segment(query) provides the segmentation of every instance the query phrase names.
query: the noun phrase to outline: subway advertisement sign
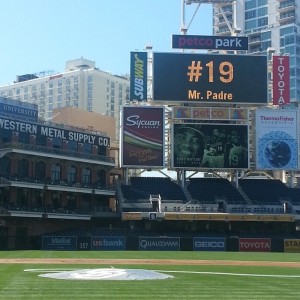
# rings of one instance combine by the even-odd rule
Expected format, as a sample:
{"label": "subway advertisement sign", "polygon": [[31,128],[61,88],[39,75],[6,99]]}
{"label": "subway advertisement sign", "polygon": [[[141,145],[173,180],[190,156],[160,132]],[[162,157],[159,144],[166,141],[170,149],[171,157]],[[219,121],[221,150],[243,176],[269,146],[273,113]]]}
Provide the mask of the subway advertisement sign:
{"label": "subway advertisement sign", "polygon": [[194,54],[176,53],[153,53],[153,101],[184,102],[220,103],[267,104],[267,56],[225,55]]}

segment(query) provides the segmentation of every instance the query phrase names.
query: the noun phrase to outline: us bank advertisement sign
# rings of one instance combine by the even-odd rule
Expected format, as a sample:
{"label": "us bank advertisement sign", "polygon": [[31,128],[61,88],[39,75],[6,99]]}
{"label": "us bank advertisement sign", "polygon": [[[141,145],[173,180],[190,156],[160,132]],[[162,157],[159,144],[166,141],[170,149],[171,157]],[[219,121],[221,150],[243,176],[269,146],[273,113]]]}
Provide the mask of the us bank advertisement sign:
{"label": "us bank advertisement sign", "polygon": [[109,236],[98,237],[96,236],[92,236],[91,239],[91,250],[101,250],[105,251],[118,250],[125,250],[126,241],[125,237],[120,237],[122,236],[117,237]]}
{"label": "us bank advertisement sign", "polygon": [[147,52],[131,52],[131,59],[130,64],[131,62],[130,71],[130,100],[133,101],[140,101],[147,100]]}
{"label": "us bank advertisement sign", "polygon": [[122,115],[121,142],[122,149],[121,152],[121,163],[122,167],[164,167],[164,142],[165,138],[164,131],[164,107],[134,106],[124,106]]}
{"label": "us bank advertisement sign", "polygon": [[298,149],[297,126],[297,113],[295,110],[271,109],[256,109],[256,165],[257,169],[268,170],[293,170],[298,169]]}
{"label": "us bank advertisement sign", "polygon": [[201,237],[197,237],[193,238],[193,250],[196,251],[225,251],[226,249],[226,245],[225,238],[219,238]]}

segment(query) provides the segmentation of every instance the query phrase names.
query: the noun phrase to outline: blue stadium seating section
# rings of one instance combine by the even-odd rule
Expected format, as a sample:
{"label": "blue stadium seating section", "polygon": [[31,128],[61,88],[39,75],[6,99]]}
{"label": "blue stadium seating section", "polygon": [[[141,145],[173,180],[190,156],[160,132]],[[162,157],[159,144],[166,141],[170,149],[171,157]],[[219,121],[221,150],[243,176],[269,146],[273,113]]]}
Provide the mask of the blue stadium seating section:
{"label": "blue stadium seating section", "polygon": [[231,182],[226,179],[220,178],[190,178],[189,184],[187,188],[193,199],[197,200],[202,203],[211,204],[215,203],[221,200],[225,201],[228,204],[246,204],[245,200],[236,188],[232,184]]}
{"label": "blue stadium seating section", "polygon": [[239,185],[249,198],[253,204],[262,205],[278,205],[282,204],[282,201],[289,198],[289,190],[287,186],[283,182],[279,180],[269,179],[243,179],[239,181]]}
{"label": "blue stadium seating section", "polygon": [[130,179],[131,185],[122,185],[122,190],[124,198],[129,202],[134,201],[140,199],[149,199],[150,195],[161,195],[161,202],[175,200],[181,200],[186,203],[187,199],[186,196],[180,186],[169,178],[168,177],[164,178],[156,177],[131,177]]}

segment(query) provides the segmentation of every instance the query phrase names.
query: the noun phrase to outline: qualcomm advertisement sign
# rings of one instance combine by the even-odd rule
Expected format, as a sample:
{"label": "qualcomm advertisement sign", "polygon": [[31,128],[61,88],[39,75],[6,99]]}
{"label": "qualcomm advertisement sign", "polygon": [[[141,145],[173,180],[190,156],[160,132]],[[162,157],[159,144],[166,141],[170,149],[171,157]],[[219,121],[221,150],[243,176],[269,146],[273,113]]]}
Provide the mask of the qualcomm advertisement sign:
{"label": "qualcomm advertisement sign", "polygon": [[139,250],[143,250],[147,251],[151,250],[158,251],[179,251],[180,249],[180,238],[176,238],[158,237],[157,238],[153,237],[140,237],[139,240]]}
{"label": "qualcomm advertisement sign", "polygon": [[193,239],[193,251],[225,251],[226,249],[226,243],[225,238],[218,238],[200,237],[196,237],[194,238]]}
{"label": "qualcomm advertisement sign", "polygon": [[112,236],[97,237],[93,236],[95,237],[92,237],[91,248],[91,250],[102,250],[106,251],[111,250],[125,250],[125,243],[126,245],[125,237],[110,237]]}

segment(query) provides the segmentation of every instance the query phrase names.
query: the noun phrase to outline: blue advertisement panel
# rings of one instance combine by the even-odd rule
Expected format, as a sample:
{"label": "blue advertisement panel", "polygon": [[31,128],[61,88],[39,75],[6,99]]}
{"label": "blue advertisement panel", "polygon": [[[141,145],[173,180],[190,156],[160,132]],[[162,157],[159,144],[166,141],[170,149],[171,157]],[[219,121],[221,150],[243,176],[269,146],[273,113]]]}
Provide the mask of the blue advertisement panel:
{"label": "blue advertisement panel", "polygon": [[179,251],[180,249],[180,238],[173,237],[167,238],[169,237],[140,237],[139,240],[139,250],[150,251]]}
{"label": "blue advertisement panel", "polygon": [[37,122],[38,120],[38,105],[10,99],[0,97],[0,115],[5,115],[9,117],[12,116],[17,119],[21,119],[23,120]]}
{"label": "blue advertisement panel", "polygon": [[102,250],[106,251],[117,250],[125,250],[126,248],[126,238],[121,236],[116,237],[114,236],[102,236],[100,237],[95,236],[91,237],[91,250]]}
{"label": "blue advertisement panel", "polygon": [[256,109],[256,168],[266,170],[298,170],[298,146],[297,123],[297,110],[273,109]]}
{"label": "blue advertisement panel", "polygon": [[172,35],[172,48],[185,49],[201,49],[232,50],[248,50],[248,37],[232,36],[213,36],[191,35]]}
{"label": "blue advertisement panel", "polygon": [[77,237],[71,236],[72,237],[64,236],[43,236],[42,241],[42,249],[45,250],[70,250],[72,251],[77,250]]}
{"label": "blue advertisement panel", "polygon": [[180,102],[190,102],[233,104],[237,103],[248,104],[266,104],[268,100],[267,89],[267,56],[231,55],[189,54],[185,53],[153,53],[153,101]]}
{"label": "blue advertisement panel", "polygon": [[203,237],[196,237],[194,238],[193,239],[193,251],[225,251],[226,249],[226,242],[225,238],[221,238]]}
{"label": "blue advertisement panel", "polygon": [[130,71],[130,101],[146,101],[147,99],[147,52],[131,52],[131,57],[130,64],[131,62]]}

